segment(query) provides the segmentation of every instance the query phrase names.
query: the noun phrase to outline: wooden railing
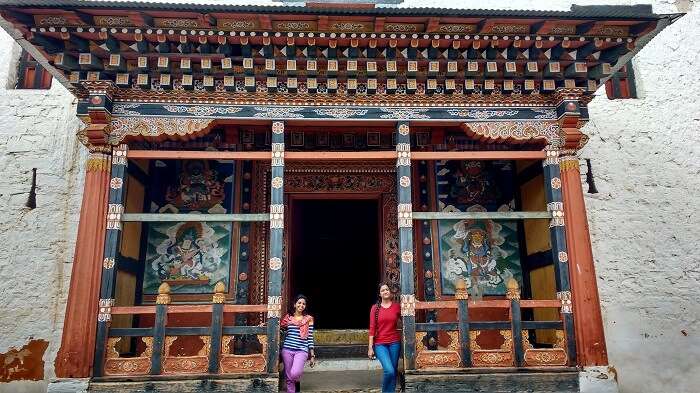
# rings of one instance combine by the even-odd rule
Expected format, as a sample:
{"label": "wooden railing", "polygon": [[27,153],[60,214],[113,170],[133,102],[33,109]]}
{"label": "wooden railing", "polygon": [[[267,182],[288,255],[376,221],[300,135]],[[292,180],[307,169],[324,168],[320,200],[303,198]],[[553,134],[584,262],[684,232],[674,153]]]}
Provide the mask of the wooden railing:
{"label": "wooden railing", "polygon": [[[561,308],[562,304],[561,300],[521,300],[517,281],[510,279],[507,284],[507,299],[491,300],[468,300],[466,284],[463,280],[457,282],[455,300],[416,302],[416,310],[456,310],[457,319],[452,321],[416,323],[416,369],[445,368],[494,367],[560,367],[569,365],[564,322],[560,319],[549,321],[528,321],[522,319],[522,309],[550,308]],[[551,347],[536,348],[531,344],[529,332],[536,329],[549,329],[555,331],[556,341]],[[507,320],[491,321],[478,321],[470,319],[470,313],[488,309],[502,310],[502,315],[507,315]],[[426,345],[428,332],[444,332],[449,341],[446,345]],[[480,337],[485,332],[498,332],[501,343],[486,348]],[[438,349],[429,349],[430,346]]]}
{"label": "wooden railing", "polygon": [[[151,316],[154,320],[153,327],[109,328],[107,344],[103,366],[103,376],[168,375],[234,374],[267,373],[267,329],[265,325],[251,326],[227,326],[224,322],[224,314],[262,313],[267,311],[267,305],[244,305],[224,304],[224,284],[217,283],[211,304],[191,305],[172,305],[170,301],[170,289],[168,283],[163,283],[160,288],[155,305],[141,306],[113,307],[111,311],[112,315],[130,315]],[[211,323],[207,326],[182,327],[168,326],[168,318],[184,314],[200,314],[211,317]],[[232,339],[237,335],[256,337],[259,342],[259,353],[247,354],[232,354]],[[203,344],[196,354],[178,355],[173,349],[175,341],[181,337],[196,337]],[[129,346],[135,349],[131,356],[122,356],[116,347],[123,338],[138,339]]]}

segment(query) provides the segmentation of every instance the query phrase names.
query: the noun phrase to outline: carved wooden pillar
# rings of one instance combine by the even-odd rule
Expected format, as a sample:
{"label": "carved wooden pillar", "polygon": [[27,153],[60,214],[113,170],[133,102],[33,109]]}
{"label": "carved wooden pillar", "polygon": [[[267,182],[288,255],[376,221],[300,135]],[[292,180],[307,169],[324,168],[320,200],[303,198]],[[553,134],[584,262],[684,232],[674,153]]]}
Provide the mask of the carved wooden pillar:
{"label": "carved wooden pillar", "polygon": [[403,326],[403,353],[405,370],[415,369],[415,302],[413,248],[413,231],[411,185],[410,131],[408,122],[398,122],[397,127],[397,142],[396,146],[397,154],[396,175],[397,173],[398,219],[400,261],[401,299],[401,310]]}
{"label": "carved wooden pillar", "polygon": [[124,212],[124,202],[126,194],[127,160],[127,153],[128,147],[125,143],[112,149],[112,160],[111,173],[108,187],[109,191],[108,205],[104,222],[105,230],[103,259],[101,265],[101,279],[97,318],[97,328],[95,342],[95,355],[93,363],[93,376],[103,376],[104,357],[111,319],[111,309],[114,305],[116,277],[116,260],[121,241],[122,227],[121,216]]}
{"label": "carved wooden pillar", "polygon": [[267,369],[268,373],[277,373],[279,346],[279,332],[282,300],[281,296],[283,253],[284,227],[284,152],[285,148],[284,139],[284,122],[275,120],[272,124],[271,151],[272,149],[271,168],[270,229],[269,242],[268,301],[267,330],[268,350]]}
{"label": "carved wooden pillar", "polygon": [[86,163],[84,189],[69,291],[66,307],[61,346],[55,361],[55,371],[58,378],[90,377],[94,352],[93,352],[96,329],[97,309],[105,234],[105,217],[107,204],[110,167],[110,156],[103,153],[90,153]]}
{"label": "carved wooden pillar", "polygon": [[559,162],[559,150],[551,146],[546,149],[547,156],[543,163],[544,187],[548,211],[552,212],[552,218],[550,223],[551,253],[555,270],[555,277],[557,293],[557,298],[563,303],[560,310],[566,336],[567,350],[569,362],[575,365],[576,359],[575,318],[572,314],[570,276],[568,263],[569,259],[567,251],[566,233],[572,230],[565,218],[564,207],[562,201],[562,185]]}
{"label": "carved wooden pillar", "polygon": [[560,163],[563,198],[564,213],[566,225],[566,240],[570,270],[570,275],[578,360],[578,364],[583,366],[604,365],[608,364],[607,354],[597,284],[586,211],[577,157],[572,154],[563,156]]}

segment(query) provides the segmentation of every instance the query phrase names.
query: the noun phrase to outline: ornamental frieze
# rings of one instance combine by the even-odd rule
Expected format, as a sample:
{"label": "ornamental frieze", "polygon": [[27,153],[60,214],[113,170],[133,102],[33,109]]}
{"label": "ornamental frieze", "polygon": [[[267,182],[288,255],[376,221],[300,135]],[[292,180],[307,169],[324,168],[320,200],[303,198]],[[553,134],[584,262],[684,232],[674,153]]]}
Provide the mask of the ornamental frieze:
{"label": "ornamental frieze", "polygon": [[243,19],[245,20],[235,19],[217,19],[217,26],[222,29],[230,30],[243,31],[249,31],[257,29],[259,26],[257,20],[249,19],[251,20]]}
{"label": "ornamental frieze", "polygon": [[239,112],[243,109],[239,107],[221,107],[200,105],[188,106],[166,105],[162,107],[169,112],[174,113],[186,113],[191,114],[197,116],[210,116],[215,114],[226,115],[232,115]]}
{"label": "ornamental frieze", "polygon": [[273,23],[273,28],[280,31],[290,32],[299,31],[313,31],[317,30],[317,23],[314,21],[278,21]]}
{"label": "ornamental frieze", "polygon": [[136,25],[129,17],[125,16],[92,16],[96,26],[105,27],[132,27]]}
{"label": "ornamental frieze", "polygon": [[315,109],[314,112],[319,115],[325,117],[332,117],[338,119],[345,119],[358,116],[365,116],[368,112],[368,110],[364,110],[345,108],[330,108],[326,109]]}
{"label": "ornamental frieze", "polygon": [[197,28],[201,27],[198,19],[169,18],[154,18],[154,22],[157,27],[172,28]]}
{"label": "ornamental frieze", "polygon": [[[522,129],[506,124],[499,125],[498,131],[510,130],[519,138],[536,137],[542,133],[553,131],[555,129],[538,130],[536,129],[557,120],[557,113],[553,107],[534,107],[506,105],[499,107],[494,103],[490,106],[475,106],[459,108],[447,104],[428,107],[411,107],[358,105],[358,103],[342,103],[336,106],[319,106],[313,102],[307,102],[294,105],[251,105],[239,104],[235,105],[225,104],[195,104],[181,103],[177,104],[149,102],[118,102],[113,105],[112,115],[116,117],[202,117],[226,119],[235,118],[292,119],[362,119],[385,120],[403,120],[426,119],[476,122],[497,120],[502,121],[532,121],[531,126]],[[78,115],[88,115],[89,102],[85,101],[78,104]],[[582,106],[582,119],[588,119],[588,110]],[[490,130],[489,136],[496,131]],[[550,139],[553,135],[546,134]]]}
{"label": "ornamental frieze", "polygon": [[389,32],[400,32],[404,33],[411,32],[422,32],[424,29],[424,25],[420,24],[416,24],[394,23],[384,23],[384,31]]}
{"label": "ornamental frieze", "polygon": [[369,176],[361,174],[340,174],[336,175],[320,176],[313,174],[296,174],[287,178],[285,188],[285,192],[327,192],[331,191],[338,192],[389,192],[394,190],[395,183],[389,176]]}
{"label": "ornamental frieze", "polygon": [[477,29],[477,26],[472,24],[443,24],[438,27],[438,31],[442,33],[461,33],[465,34],[466,33],[470,34],[472,33],[476,33]]}
{"label": "ornamental frieze", "polygon": [[374,24],[371,22],[342,21],[341,21],[333,22],[329,24],[329,31],[346,32],[370,32],[374,30]]}
{"label": "ornamental frieze", "polygon": [[206,129],[211,124],[212,119],[189,118],[135,117],[117,117],[112,120],[111,124],[112,130],[109,137],[112,144],[118,143],[128,136],[132,136],[153,137],[163,135],[176,136],[180,136],[196,134]]}
{"label": "ornamental frieze", "polygon": [[559,126],[556,122],[536,121],[502,121],[498,122],[472,122],[467,124],[470,132],[484,138],[495,140],[543,140],[551,142],[559,139]]}
{"label": "ornamental frieze", "polygon": [[453,116],[463,118],[471,118],[483,120],[486,119],[490,119],[496,117],[512,117],[517,116],[520,112],[517,110],[500,110],[496,111],[492,110],[472,110],[452,109],[448,109],[447,112]]}

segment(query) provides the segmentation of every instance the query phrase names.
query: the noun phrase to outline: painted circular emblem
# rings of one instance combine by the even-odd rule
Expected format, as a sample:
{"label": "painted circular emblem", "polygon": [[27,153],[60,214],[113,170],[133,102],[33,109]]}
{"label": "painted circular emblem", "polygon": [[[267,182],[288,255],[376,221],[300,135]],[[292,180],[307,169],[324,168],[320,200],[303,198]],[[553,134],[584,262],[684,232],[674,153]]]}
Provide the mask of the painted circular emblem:
{"label": "painted circular emblem", "polygon": [[572,102],[570,102],[566,104],[566,107],[567,111],[572,111],[576,110],[576,104]]}
{"label": "painted circular emblem", "polygon": [[551,179],[551,187],[554,189],[560,189],[562,184],[561,181],[561,179],[557,177]]}
{"label": "painted circular emblem", "polygon": [[282,261],[281,258],[275,257],[269,259],[269,266],[271,270],[276,270],[274,271],[281,269],[282,265]]}
{"label": "painted circular emblem", "polygon": [[240,273],[238,277],[239,279],[239,281],[246,281],[248,277],[247,278],[247,273],[243,272],[241,273]]}
{"label": "painted circular emblem", "polygon": [[92,96],[90,99],[91,104],[95,105],[99,105],[102,104],[102,98],[99,96]]}
{"label": "painted circular emblem", "polygon": [[423,238],[423,244],[425,245],[429,245],[431,242],[431,238],[426,236],[426,237]]}
{"label": "painted circular emblem", "polygon": [[410,184],[410,178],[407,176],[402,176],[399,181],[400,185],[403,187],[408,187]]}
{"label": "painted circular emblem", "polygon": [[110,187],[113,189],[119,189],[121,188],[123,184],[123,180],[120,178],[112,178],[110,181]]}
{"label": "painted circular emblem", "polygon": [[409,133],[409,126],[405,124],[401,124],[398,129],[399,133],[402,135],[408,135]]}
{"label": "painted circular emblem", "polygon": [[245,235],[240,238],[241,243],[247,244],[249,240],[248,236],[245,236]]}
{"label": "painted circular emblem", "polygon": [[425,278],[430,279],[434,276],[433,275],[432,271],[429,270],[424,273]]}
{"label": "painted circular emblem", "polygon": [[413,253],[410,251],[404,251],[403,253],[402,251],[401,258],[402,262],[406,263],[410,263],[413,262]]}
{"label": "painted circular emblem", "polygon": [[274,177],[271,182],[272,189],[273,188],[278,189],[282,187],[283,183],[283,179],[280,177]]}
{"label": "painted circular emblem", "polygon": [[273,122],[272,129],[273,133],[278,134],[279,134],[283,133],[284,129],[284,123],[282,122]]}
{"label": "painted circular emblem", "polygon": [[561,250],[558,254],[558,258],[559,262],[564,263],[568,262],[568,255],[566,252],[562,251]]}

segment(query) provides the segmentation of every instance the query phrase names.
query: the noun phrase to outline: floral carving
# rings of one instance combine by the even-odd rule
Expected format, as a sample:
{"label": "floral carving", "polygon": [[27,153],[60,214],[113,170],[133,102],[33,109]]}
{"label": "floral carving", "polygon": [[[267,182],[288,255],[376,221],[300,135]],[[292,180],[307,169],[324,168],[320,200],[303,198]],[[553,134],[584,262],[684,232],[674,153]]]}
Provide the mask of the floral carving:
{"label": "floral carving", "polygon": [[518,115],[520,112],[517,110],[476,110],[454,109],[448,109],[447,111],[450,115],[463,118],[471,118],[484,120],[496,117],[512,117]]}
{"label": "floral carving", "polygon": [[221,107],[200,105],[188,106],[166,105],[162,107],[170,113],[185,113],[197,116],[210,116],[215,114],[228,115],[236,114],[243,109],[239,107]]}
{"label": "floral carving", "polygon": [[355,109],[345,108],[331,108],[325,109],[315,109],[314,112],[321,116],[327,116],[339,119],[344,119],[357,116],[363,116],[367,114],[368,110]]}
{"label": "floral carving", "polygon": [[121,142],[126,136],[136,136],[153,137],[163,135],[190,135],[195,134],[204,130],[211,124],[212,119],[184,118],[173,118],[131,117],[119,117],[113,119],[111,124],[112,130],[110,134],[110,142],[114,144]]}

